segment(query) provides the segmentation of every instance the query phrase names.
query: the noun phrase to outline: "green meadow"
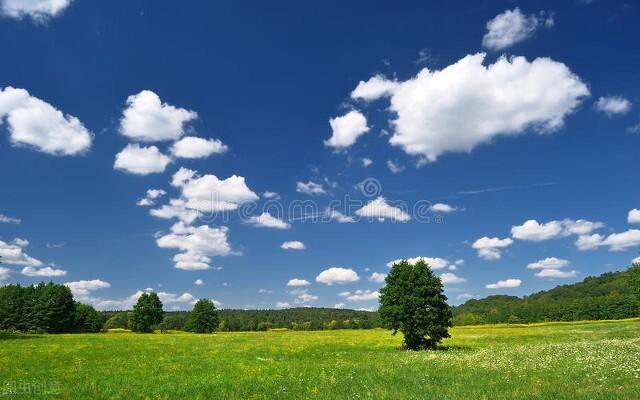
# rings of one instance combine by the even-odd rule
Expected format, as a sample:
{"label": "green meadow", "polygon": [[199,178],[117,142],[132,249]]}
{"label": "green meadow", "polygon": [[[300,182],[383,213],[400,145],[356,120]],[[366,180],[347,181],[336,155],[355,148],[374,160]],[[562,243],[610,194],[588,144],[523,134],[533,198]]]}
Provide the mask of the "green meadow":
{"label": "green meadow", "polygon": [[386,330],[282,331],[203,334],[175,333],[136,334],[122,331],[96,334],[27,335],[19,334],[0,334],[0,398],[119,399],[458,399],[640,399],[640,319],[631,320],[520,325],[489,325],[451,328],[451,338],[444,341],[439,350],[416,352],[401,350],[401,335],[393,336]]}

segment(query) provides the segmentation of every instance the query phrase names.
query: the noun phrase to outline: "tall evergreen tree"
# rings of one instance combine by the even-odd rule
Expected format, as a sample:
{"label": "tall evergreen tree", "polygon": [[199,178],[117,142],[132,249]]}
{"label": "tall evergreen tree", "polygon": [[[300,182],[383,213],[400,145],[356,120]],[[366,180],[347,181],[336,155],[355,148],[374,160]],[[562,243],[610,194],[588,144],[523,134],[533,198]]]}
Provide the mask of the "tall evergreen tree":
{"label": "tall evergreen tree", "polygon": [[188,331],[198,333],[211,333],[217,329],[219,321],[217,312],[214,303],[208,299],[201,299],[197,301],[192,310],[187,321],[186,328]]}
{"label": "tall evergreen tree", "polygon": [[379,312],[381,321],[384,326],[393,330],[393,335],[399,331],[404,334],[404,343],[407,348],[415,350],[429,348],[435,348],[442,339],[449,337],[448,329],[451,325],[452,311],[446,302],[447,298],[443,293],[443,287],[440,278],[433,274],[427,263],[421,260],[412,265],[404,260],[394,264],[386,278],[386,286],[380,290],[380,303]]}
{"label": "tall evergreen tree", "polygon": [[155,291],[151,293],[143,293],[139,298],[136,304],[134,305],[130,323],[131,330],[135,332],[145,333],[149,333],[153,331],[153,326],[161,323],[163,319],[163,305]]}

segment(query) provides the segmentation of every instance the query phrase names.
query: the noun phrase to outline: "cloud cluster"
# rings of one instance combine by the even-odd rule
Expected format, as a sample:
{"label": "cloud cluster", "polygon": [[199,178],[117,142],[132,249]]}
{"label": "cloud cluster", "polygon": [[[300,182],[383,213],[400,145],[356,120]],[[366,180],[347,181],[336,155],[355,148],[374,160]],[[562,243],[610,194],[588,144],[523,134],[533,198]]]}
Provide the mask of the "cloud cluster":
{"label": "cloud cluster", "polygon": [[514,241],[510,238],[506,238],[502,239],[496,237],[491,238],[486,236],[476,240],[471,246],[478,251],[478,256],[486,260],[491,261],[500,259],[502,255],[501,250],[512,245]]}
{"label": "cloud cluster", "polygon": [[559,237],[563,237],[573,235],[586,235],[605,226],[600,222],[594,222],[582,219],[575,220],[567,219],[560,221],[554,220],[544,223],[539,223],[536,219],[525,221],[522,225],[512,226],[511,231],[513,238],[526,241],[543,241]]}
{"label": "cloud cluster", "polygon": [[526,268],[541,270],[535,274],[536,277],[545,278],[571,278],[577,276],[577,271],[573,270],[569,271],[561,270],[565,267],[569,265],[569,260],[561,259],[554,257],[550,257],[528,264]]}
{"label": "cloud cluster", "polygon": [[174,248],[183,252],[174,256],[175,267],[179,269],[188,270],[203,270],[211,268],[211,256],[225,256],[231,254],[231,247],[228,241],[228,228],[223,226],[219,227],[210,227],[209,225],[193,226],[189,226],[180,222],[171,227],[171,233],[159,236],[156,240],[158,246],[162,248]]}

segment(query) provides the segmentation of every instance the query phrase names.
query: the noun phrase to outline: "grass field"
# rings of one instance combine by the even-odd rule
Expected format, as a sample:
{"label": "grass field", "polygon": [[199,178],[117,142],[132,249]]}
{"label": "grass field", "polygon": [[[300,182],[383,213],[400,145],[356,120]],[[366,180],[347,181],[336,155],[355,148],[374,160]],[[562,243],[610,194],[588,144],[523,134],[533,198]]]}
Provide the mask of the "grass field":
{"label": "grass field", "polygon": [[311,332],[288,331],[253,333],[224,333],[201,335],[183,333],[157,334],[116,333],[65,335],[1,335],[0,341],[0,398],[153,399],[429,399],[640,399],[640,320],[595,322],[459,327],[451,329],[452,338],[445,341],[441,350],[426,352],[409,352],[400,349],[401,338],[383,330],[346,330]]}

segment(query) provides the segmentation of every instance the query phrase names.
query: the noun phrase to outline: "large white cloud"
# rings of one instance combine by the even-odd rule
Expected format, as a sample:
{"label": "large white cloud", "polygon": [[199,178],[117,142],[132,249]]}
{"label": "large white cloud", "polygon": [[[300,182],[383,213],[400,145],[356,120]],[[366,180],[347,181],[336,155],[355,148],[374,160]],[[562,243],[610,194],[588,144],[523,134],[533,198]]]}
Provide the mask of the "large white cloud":
{"label": "large white cloud", "polygon": [[32,277],[54,277],[65,276],[67,273],[67,271],[57,268],[49,266],[43,267],[35,267],[27,266],[22,269],[21,274],[25,276]]}
{"label": "large white cloud", "polygon": [[174,143],[171,149],[172,154],[176,157],[183,158],[189,158],[193,159],[198,158],[205,158],[215,154],[221,154],[227,151],[228,147],[219,140],[215,139],[206,139],[198,137],[185,137]]}
{"label": "large white cloud", "polygon": [[330,119],[330,123],[332,130],[332,136],[324,142],[326,146],[332,147],[338,149],[344,149],[354,144],[359,137],[369,131],[369,127],[367,125],[367,121],[364,115],[356,110],[353,110],[343,116]]}
{"label": "large white cloud", "polygon": [[520,286],[522,282],[520,279],[516,279],[510,278],[511,279],[501,280],[497,281],[496,283],[488,284],[485,287],[489,289],[512,288],[518,287]]}
{"label": "large white cloud", "polygon": [[376,199],[371,201],[361,208],[355,211],[356,215],[367,218],[373,218],[382,221],[389,219],[396,221],[403,222],[409,221],[412,218],[403,210],[401,208],[390,205],[383,197],[379,197]]}
{"label": "large white cloud", "polygon": [[223,226],[219,227],[211,227],[207,225],[195,226],[188,226],[181,222],[173,226],[170,233],[158,237],[156,241],[158,246],[162,248],[176,248],[183,252],[174,256],[175,267],[179,269],[188,270],[200,270],[209,269],[211,261],[210,256],[225,256],[231,253],[231,247],[228,241],[228,228]]}
{"label": "large white cloud", "polygon": [[633,208],[635,209],[630,210],[628,214],[627,220],[629,224],[640,224],[640,209],[637,209]]}
{"label": "large white cloud", "polygon": [[196,112],[173,106],[162,102],[157,94],[149,90],[144,90],[137,94],[127,97],[127,107],[123,112],[123,116],[120,122],[120,132],[124,135],[134,140],[147,142],[176,140],[185,134],[185,124],[190,121],[197,118]]}
{"label": "large white cloud", "polygon": [[492,261],[497,260],[501,258],[501,249],[505,248],[513,244],[513,240],[509,238],[501,239],[497,237],[490,238],[486,236],[476,240],[472,245],[472,248],[478,250],[478,256],[486,260]]}
{"label": "large white cloud", "polygon": [[14,241],[14,245],[0,240],[0,261],[4,264],[25,266],[28,267],[42,267],[43,265],[42,261],[30,256],[24,252],[24,243],[20,241]]}
{"label": "large white cloud", "polygon": [[584,97],[590,95],[587,86],[563,64],[547,58],[538,58],[530,62],[523,57],[501,58],[491,65],[484,66],[485,53],[480,53],[468,56],[441,70],[431,71],[424,67],[416,77],[400,83],[392,90],[390,110],[398,116],[392,121],[394,132],[389,143],[401,147],[409,154],[422,156],[428,161],[435,161],[441,154],[449,152],[469,152],[479,145],[490,142],[500,136],[513,136],[521,134],[531,128],[542,133],[552,132],[562,127],[566,116],[574,111]]}
{"label": "large white cloud", "polygon": [[482,42],[483,46],[492,50],[502,50],[526,39],[532,36],[540,26],[550,27],[554,25],[553,17],[549,16],[545,17],[544,12],[539,15],[524,15],[517,7],[512,10],[508,10],[496,16],[486,24],[487,32],[483,38]]}
{"label": "large white cloud", "polygon": [[20,19],[24,17],[29,17],[38,22],[45,22],[50,18],[60,15],[70,4],[72,0],[0,0],[0,10],[2,14],[10,17]]}
{"label": "large white cloud", "polygon": [[171,161],[170,157],[163,154],[156,146],[142,147],[137,144],[128,144],[123,150],[116,155],[114,165],[114,169],[138,175],[146,175],[154,173],[160,173],[164,171],[166,167]]}
{"label": "large white cloud", "polygon": [[511,229],[512,236],[516,239],[528,241],[542,241],[565,236],[574,235],[586,235],[597,229],[601,228],[605,225],[600,222],[594,222],[582,219],[574,220],[566,219],[561,221],[554,220],[544,223],[540,223],[536,220],[527,220],[521,225],[513,226]]}
{"label": "large white cloud", "polygon": [[595,104],[596,109],[610,116],[618,114],[624,114],[630,111],[632,106],[631,102],[625,98],[617,96],[610,97],[599,97]]}
{"label": "large white cloud", "polygon": [[11,142],[17,146],[26,146],[51,155],[60,156],[77,155],[88,151],[91,146],[93,136],[76,117],[64,114],[48,103],[30,95],[28,91],[7,86],[4,90],[0,88],[0,124],[6,119]]}
{"label": "large white cloud", "polygon": [[81,301],[89,296],[91,292],[96,290],[103,289],[112,287],[110,283],[99,279],[95,279],[91,280],[83,280],[65,283],[65,285],[69,287],[75,299]]}
{"label": "large white cloud", "polygon": [[331,267],[321,272],[316,278],[316,282],[323,283],[328,285],[339,284],[343,284],[355,282],[359,280],[360,278],[354,270],[346,268],[336,267]]}

